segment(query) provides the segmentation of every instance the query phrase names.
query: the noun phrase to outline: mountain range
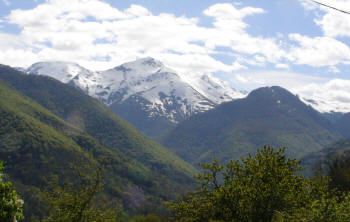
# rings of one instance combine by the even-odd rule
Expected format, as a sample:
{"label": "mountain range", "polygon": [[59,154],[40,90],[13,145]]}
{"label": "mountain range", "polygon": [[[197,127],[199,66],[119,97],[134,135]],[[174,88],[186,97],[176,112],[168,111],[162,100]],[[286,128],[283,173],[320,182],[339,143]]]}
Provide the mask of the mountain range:
{"label": "mountain range", "polygon": [[[152,58],[148,57],[120,65],[112,69],[104,71],[91,71],[75,63],[54,61],[48,62],[38,62],[26,69],[22,68],[17,68],[18,70],[31,74],[50,76],[64,83],[70,84],[82,90],[89,95],[99,100],[111,108],[111,110],[135,126],[147,135],[158,140],[173,129],[180,122],[194,114],[201,113],[214,108],[220,104],[247,96],[247,92],[233,89],[224,82],[210,75],[195,75],[179,73],[167,67],[161,62]],[[344,104],[333,104],[333,102],[319,96],[315,95],[312,97],[300,97],[301,101],[310,106],[332,121],[338,120],[343,115],[346,110]]]}
{"label": "mountain range", "polygon": [[[278,86],[258,88],[248,94],[233,89],[210,75],[188,76],[176,72],[155,59],[145,58],[121,65],[109,70],[96,72],[84,68],[75,63],[63,62],[42,62],[34,64],[27,69],[16,68],[0,65],[0,159],[4,161],[8,174],[25,201],[27,210],[32,205],[40,204],[40,191],[47,186],[51,176],[73,180],[71,170],[67,166],[82,158],[85,163],[96,163],[103,157],[108,157],[107,174],[104,196],[110,200],[117,198],[125,209],[136,209],[145,212],[154,212],[161,208],[160,202],[174,198],[175,194],[190,190],[193,185],[192,175],[198,171],[194,167],[200,162],[208,162],[214,157],[223,163],[254,153],[265,145],[277,147],[285,146],[288,157],[302,158],[305,165],[310,166],[330,152],[348,150],[349,141],[340,138],[350,138],[350,114],[336,113],[322,113],[316,110],[303,99]],[[142,196],[142,204],[132,202]],[[42,215],[39,208],[38,212],[28,211],[35,215]],[[145,136],[156,138],[162,145]]]}
{"label": "mountain range", "polygon": [[[251,97],[264,89],[256,90],[249,94],[232,89],[225,83],[209,75],[193,76],[181,74],[167,67],[159,61],[152,58],[144,58],[115,67],[106,71],[94,72],[84,68],[75,63],[63,62],[41,62],[34,64],[24,71],[29,74],[50,76],[64,83],[70,84],[107,105],[112,111],[131,123],[147,135],[152,137],[172,148],[181,156],[191,162],[207,159],[210,154],[199,154],[194,152],[195,159],[189,158],[191,152],[186,153],[188,149],[193,149],[186,141],[189,137],[193,144],[198,142],[192,136],[206,130],[212,132],[202,138],[200,135],[197,139],[207,150],[209,146],[219,147],[216,141],[225,141],[226,146],[236,145],[238,140],[233,139],[240,133],[232,135],[226,132],[225,125],[233,131],[241,131],[240,126],[232,125],[232,120],[224,120],[220,109],[229,106],[225,103],[240,103],[237,101],[252,101]],[[306,133],[303,136],[291,133],[287,130],[280,132],[278,138],[266,136],[261,138],[259,132],[249,136],[243,133],[242,138],[247,141],[241,143],[249,147],[261,145],[263,140],[266,144],[291,146],[291,143],[297,141],[299,151],[289,151],[296,157],[300,157],[309,152],[315,151],[330,142],[334,142],[335,138],[349,137],[350,127],[348,114],[334,112],[324,113],[320,106],[325,107],[324,100],[309,100],[305,98],[301,98],[279,88],[271,88],[275,95],[266,93],[253,103],[245,103],[243,109],[239,106],[225,111],[238,119],[246,117],[239,114],[244,113],[249,116],[252,111],[250,107],[263,112],[265,102],[272,96],[282,95],[289,97],[288,101],[299,101],[289,105],[289,111],[301,108],[309,111],[310,116],[299,116],[304,112],[299,112],[293,117],[283,122],[279,117],[275,116],[275,121],[280,124],[280,128],[287,124],[292,131],[300,130],[310,132],[326,132],[330,134],[325,139],[318,140],[316,135]],[[245,128],[246,132],[255,131],[260,127],[265,125],[259,122],[268,123],[270,119],[260,115],[254,124],[249,123]],[[318,119],[314,121],[315,125],[298,125],[293,118],[304,119],[308,123],[317,116]],[[206,116],[200,121],[207,122],[204,126],[187,130],[188,125],[202,126],[202,123],[192,121],[202,115]],[[226,160],[237,155],[235,151],[231,155],[227,155]],[[265,129],[270,134],[277,134],[271,129]],[[225,131],[224,136],[213,139]],[[305,148],[299,147],[309,140]],[[215,122],[211,123],[211,118],[220,123],[220,126]],[[234,144],[225,140],[235,140]],[[278,107],[287,107],[285,103]],[[277,110],[269,110],[275,114]],[[177,150],[183,149],[183,154]],[[211,117],[211,110],[215,110]],[[217,154],[216,150],[211,152]],[[244,120],[240,120],[244,125]]]}
{"label": "mountain range", "polygon": [[299,98],[288,91],[280,87],[275,86],[273,87],[265,87],[254,90],[245,98],[221,104],[216,108],[201,114],[194,115],[181,123],[163,139],[163,144],[171,149],[184,159],[193,164],[200,162],[208,162],[214,157],[223,162],[226,162],[232,159],[237,159],[250,153],[255,153],[258,148],[262,148],[265,145],[270,145],[276,147],[287,147],[286,153],[291,157],[300,158],[305,155],[320,150],[325,146],[341,138],[340,134],[332,124],[323,116],[311,107],[302,102]]}
{"label": "mountain range", "polygon": [[[34,64],[24,71],[29,74],[50,76],[64,83],[70,84],[107,105],[112,111],[131,123],[147,135],[154,138],[168,146],[173,142],[166,142],[178,136],[178,128],[190,121],[192,116],[196,116],[214,109],[218,111],[221,103],[227,103],[247,97],[247,93],[235,90],[223,82],[209,75],[184,75],[169,68],[159,61],[152,58],[146,58],[126,63],[109,70],[96,72],[86,69],[75,63],[65,62],[41,62]],[[323,128],[339,136],[349,137],[350,127],[348,114],[336,112],[324,112],[325,102],[320,98],[316,101],[289,94],[290,98],[298,97],[298,107],[304,105],[314,112],[314,116],[322,116],[319,120]],[[261,102],[257,100],[256,104],[251,104],[248,106],[255,106]],[[262,102],[268,98],[261,97]],[[267,144],[271,144],[270,140],[266,140]],[[322,125],[325,121],[329,126]],[[248,95],[255,95],[254,91]],[[290,109],[296,108],[292,104]],[[244,112],[250,113],[250,109]],[[216,118],[220,119],[220,113]],[[290,145],[289,141],[284,145]],[[184,144],[176,144],[177,147]],[[211,132],[217,134],[220,132]]]}
{"label": "mountain range", "polygon": [[[48,186],[52,176],[74,182],[70,165],[82,159],[85,163],[96,162],[102,157],[106,158],[105,198],[111,201],[118,199],[124,208],[141,209],[146,212],[151,206],[153,211],[163,207],[159,202],[175,198],[176,193],[186,192],[193,183],[192,175],[196,172],[194,168],[166,148],[146,137],[134,127],[116,115],[100,102],[72,86],[65,84],[46,76],[28,75],[6,66],[0,65],[0,156],[6,167],[6,172],[14,183],[18,191],[25,200],[25,205],[26,218],[30,221],[33,215],[39,216],[44,213],[39,211],[46,208],[41,203],[40,192]],[[137,199],[141,196],[141,202],[134,203],[132,199]],[[31,206],[39,206],[35,211],[31,210]],[[135,188],[135,192],[130,191]]]}
{"label": "mountain range", "polygon": [[109,70],[96,72],[90,71],[75,63],[63,62],[41,62],[34,64],[25,71],[30,74],[45,75],[52,77],[64,83],[70,84],[80,89],[89,95],[99,100],[111,108],[111,110],[134,125],[147,135],[156,138],[160,137],[173,128],[180,122],[194,114],[203,112],[212,109],[221,103],[244,97],[245,93],[233,89],[223,82],[209,75],[194,76],[182,75],[167,67],[159,61],[152,58],[144,58],[132,62],[126,63]]}

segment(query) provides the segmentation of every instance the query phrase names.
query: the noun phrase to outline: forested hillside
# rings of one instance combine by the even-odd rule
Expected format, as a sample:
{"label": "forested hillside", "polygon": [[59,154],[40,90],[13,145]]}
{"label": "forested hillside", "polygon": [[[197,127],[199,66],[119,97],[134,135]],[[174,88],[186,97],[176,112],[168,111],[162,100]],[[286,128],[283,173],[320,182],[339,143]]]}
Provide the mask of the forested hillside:
{"label": "forested hillside", "polygon": [[[101,159],[105,159],[105,195],[107,199],[117,201],[126,209],[138,210],[143,212],[159,210],[162,206],[159,202],[169,199],[174,198],[176,193],[185,192],[193,182],[192,175],[195,171],[192,167],[163,147],[144,136],[131,126],[112,113],[100,103],[71,87],[50,78],[35,76],[27,76],[8,67],[1,66],[0,78],[6,79],[13,87],[17,87],[33,99],[27,97],[16,91],[5,83],[1,81],[0,106],[1,113],[0,126],[1,160],[5,161],[6,171],[25,201],[25,214],[28,221],[32,215],[41,216],[45,207],[30,208],[31,205],[40,205],[41,201],[39,194],[48,184],[52,177],[57,177],[60,181],[72,179],[72,171],[70,164],[90,161],[95,162]],[[129,201],[138,193],[129,193],[133,186],[143,195],[142,204],[134,206]],[[37,100],[42,106],[32,99]]]}
{"label": "forested hillside", "polygon": [[219,161],[226,162],[232,159],[237,159],[250,153],[255,153],[257,148],[267,144],[277,147],[287,146],[286,154],[290,156],[299,158],[309,153],[320,150],[325,146],[341,137],[328,120],[315,110],[301,102],[299,98],[281,87],[264,87],[253,91],[245,98],[223,104],[214,109],[202,114],[195,115],[179,124],[173,131],[164,138],[163,144],[173,150],[180,156],[192,163],[205,162],[209,161],[215,156]]}

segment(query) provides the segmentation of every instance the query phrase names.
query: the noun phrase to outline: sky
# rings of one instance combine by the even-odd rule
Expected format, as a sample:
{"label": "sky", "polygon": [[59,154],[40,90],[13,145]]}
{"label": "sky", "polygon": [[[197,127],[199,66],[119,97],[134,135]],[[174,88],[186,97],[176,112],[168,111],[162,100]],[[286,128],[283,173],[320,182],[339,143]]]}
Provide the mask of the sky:
{"label": "sky", "polygon": [[[43,61],[66,61],[75,62],[91,70],[105,70],[139,58],[152,57],[181,73],[187,75],[210,74],[221,79],[237,89],[248,90],[267,85],[278,85],[309,98],[321,97],[326,101],[339,104],[350,110],[350,15],[316,4],[309,0],[246,0],[242,1],[196,0],[27,0],[0,0],[0,63],[17,67],[27,67],[36,62]],[[318,0],[321,2],[350,12],[350,0]]]}

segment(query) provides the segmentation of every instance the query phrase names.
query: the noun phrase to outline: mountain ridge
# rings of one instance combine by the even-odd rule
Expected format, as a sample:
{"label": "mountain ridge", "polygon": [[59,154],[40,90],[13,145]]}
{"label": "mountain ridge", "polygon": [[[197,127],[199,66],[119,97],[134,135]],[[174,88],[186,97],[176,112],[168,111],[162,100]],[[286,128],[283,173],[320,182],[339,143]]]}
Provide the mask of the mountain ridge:
{"label": "mountain ridge", "polygon": [[237,159],[249,153],[253,153],[264,145],[278,146],[286,146],[288,155],[298,158],[310,152],[316,151],[341,137],[340,135],[326,119],[317,111],[302,102],[299,98],[283,88],[274,86],[275,87],[263,87],[253,91],[245,98],[235,100],[231,102],[223,103],[217,107],[204,113],[196,114],[182,122],[163,139],[163,144],[172,149],[180,156],[191,163],[210,161],[212,155],[225,162],[232,158]]}
{"label": "mountain ridge", "polygon": [[[45,66],[46,63],[38,63],[29,68],[27,73],[36,74],[44,74],[50,76],[79,88],[89,95],[98,99],[110,107],[114,112],[133,124],[139,129],[151,137],[158,138],[169,129],[173,128],[176,124],[196,113],[206,111],[213,108],[220,103],[245,96],[244,94],[233,89],[216,79],[204,74],[191,82],[199,82],[195,85],[190,83],[189,78],[179,74],[175,71],[167,67],[159,61],[152,58],[145,58],[126,63],[105,71],[92,72],[82,68],[76,64],[76,70],[82,70],[82,73],[73,73],[68,74],[72,79],[65,78],[67,73],[70,69],[71,63],[58,63],[52,62]],[[134,111],[142,115],[142,119],[134,115]],[[38,68],[39,64],[43,66],[43,69]]]}

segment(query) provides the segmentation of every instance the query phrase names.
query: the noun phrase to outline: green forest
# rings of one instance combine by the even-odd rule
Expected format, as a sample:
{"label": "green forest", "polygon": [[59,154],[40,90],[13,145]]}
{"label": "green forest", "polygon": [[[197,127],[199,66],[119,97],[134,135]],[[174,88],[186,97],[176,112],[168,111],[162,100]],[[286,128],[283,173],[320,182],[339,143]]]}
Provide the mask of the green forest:
{"label": "green forest", "polygon": [[[56,221],[66,222],[71,221],[83,222],[94,221],[178,221],[190,222],[201,221],[238,221],[243,222],[258,221],[265,222],[269,221],[276,222],[284,221],[288,222],[305,221],[343,222],[350,220],[350,154],[329,158],[324,167],[327,171],[326,175],[322,175],[320,170],[311,178],[303,176],[297,173],[302,170],[300,162],[295,159],[287,158],[284,152],[285,148],[275,150],[271,147],[265,147],[257,151],[255,156],[250,155],[238,161],[231,161],[226,165],[222,165],[215,159],[210,163],[199,165],[203,170],[195,176],[197,183],[197,188],[176,200],[161,203],[167,207],[166,214],[160,215],[153,214],[132,216],[124,214],[118,206],[112,206],[104,202],[100,202],[97,197],[103,188],[103,179],[104,169],[99,165],[94,165],[74,167],[77,180],[77,184],[68,183],[54,186],[44,192],[43,201],[49,206],[46,214],[41,221],[45,222]],[[3,175],[0,184],[1,205],[0,218],[4,221],[23,220],[23,201],[14,189],[11,183],[4,180]]]}

